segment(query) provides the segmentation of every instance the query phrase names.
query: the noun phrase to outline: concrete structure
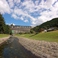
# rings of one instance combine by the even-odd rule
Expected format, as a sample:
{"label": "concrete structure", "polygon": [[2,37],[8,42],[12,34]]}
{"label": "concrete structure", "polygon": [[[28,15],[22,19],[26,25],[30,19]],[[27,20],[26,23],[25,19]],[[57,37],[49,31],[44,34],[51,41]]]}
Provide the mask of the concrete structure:
{"label": "concrete structure", "polygon": [[31,26],[23,26],[15,25],[11,25],[10,27],[12,31],[12,33],[16,33],[14,34],[21,33],[29,33],[31,28]]}

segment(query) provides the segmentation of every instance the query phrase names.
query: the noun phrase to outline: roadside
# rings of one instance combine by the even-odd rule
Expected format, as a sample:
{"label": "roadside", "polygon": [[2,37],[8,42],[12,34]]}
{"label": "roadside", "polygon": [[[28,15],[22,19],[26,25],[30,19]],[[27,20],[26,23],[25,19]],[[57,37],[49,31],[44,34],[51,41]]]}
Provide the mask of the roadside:
{"label": "roadside", "polygon": [[0,39],[0,46],[3,42],[7,41],[7,38],[8,40],[10,36],[5,37],[1,38]]}
{"label": "roadside", "polygon": [[30,51],[34,54],[41,57],[42,58],[58,58],[58,43],[54,42],[49,42],[43,41],[35,40],[24,38],[19,38],[19,40],[20,44],[26,48],[26,49]]}
{"label": "roadside", "polygon": [[8,37],[10,35],[6,34],[0,34],[0,38]]}

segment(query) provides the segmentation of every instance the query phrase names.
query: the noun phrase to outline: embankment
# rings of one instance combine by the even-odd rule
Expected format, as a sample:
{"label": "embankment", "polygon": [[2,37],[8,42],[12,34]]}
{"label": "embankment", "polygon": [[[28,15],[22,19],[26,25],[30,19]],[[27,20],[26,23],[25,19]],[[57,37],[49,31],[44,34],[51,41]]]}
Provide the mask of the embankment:
{"label": "embankment", "polygon": [[23,38],[19,38],[20,45],[21,43],[22,45],[23,46],[28,50],[32,52],[34,54],[41,57],[42,58],[58,58],[58,43],[54,42],[48,42],[44,41],[34,40]]}

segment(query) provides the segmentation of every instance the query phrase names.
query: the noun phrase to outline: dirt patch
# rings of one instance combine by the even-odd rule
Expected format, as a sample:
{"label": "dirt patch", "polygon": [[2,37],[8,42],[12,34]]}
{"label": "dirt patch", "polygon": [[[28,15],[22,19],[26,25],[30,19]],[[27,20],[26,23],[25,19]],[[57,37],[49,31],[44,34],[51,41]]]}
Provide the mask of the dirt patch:
{"label": "dirt patch", "polygon": [[2,38],[0,38],[0,47],[6,40],[7,42],[7,38],[8,40],[10,36]]}

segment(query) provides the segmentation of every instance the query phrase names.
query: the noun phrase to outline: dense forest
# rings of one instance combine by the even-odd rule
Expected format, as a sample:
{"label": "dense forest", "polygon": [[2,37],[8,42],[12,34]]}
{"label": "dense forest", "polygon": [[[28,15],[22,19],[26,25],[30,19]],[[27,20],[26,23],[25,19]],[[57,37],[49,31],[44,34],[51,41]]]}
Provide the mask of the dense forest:
{"label": "dense forest", "polygon": [[42,24],[31,29],[30,32],[33,33],[38,33],[44,30],[48,30],[50,28],[54,28],[58,29],[58,18],[53,18],[52,20],[45,22]]}
{"label": "dense forest", "polygon": [[5,22],[3,17],[0,13],[0,34],[11,34],[11,30],[9,26],[5,24]]}

